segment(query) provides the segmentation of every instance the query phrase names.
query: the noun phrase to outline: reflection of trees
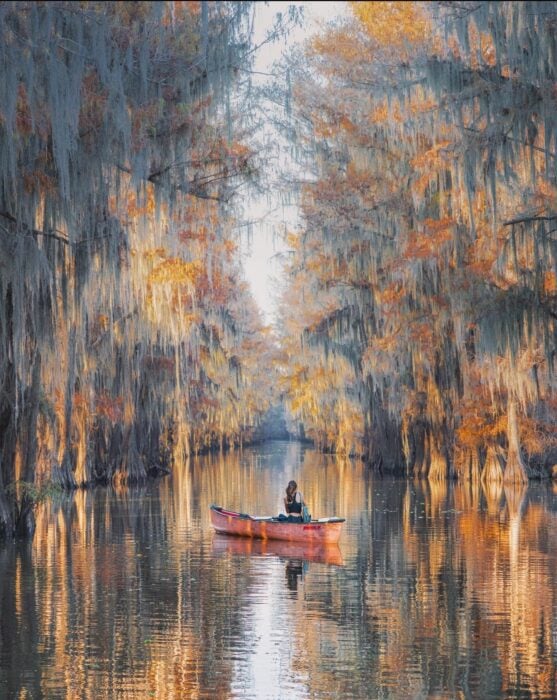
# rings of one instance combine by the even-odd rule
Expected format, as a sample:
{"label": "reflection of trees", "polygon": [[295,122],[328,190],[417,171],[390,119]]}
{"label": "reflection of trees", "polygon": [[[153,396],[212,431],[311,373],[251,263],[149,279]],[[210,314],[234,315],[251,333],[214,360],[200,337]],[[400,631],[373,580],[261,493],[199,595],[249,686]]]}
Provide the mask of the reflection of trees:
{"label": "reflection of trees", "polygon": [[[24,688],[31,697],[154,697],[231,696],[239,673],[247,672],[259,635],[273,635],[281,667],[299,684],[299,697],[425,697],[434,695],[480,697],[517,695],[556,696],[553,631],[555,549],[549,533],[556,531],[549,491],[542,487],[514,488],[503,484],[493,492],[478,481],[454,485],[368,476],[360,465],[317,454],[282,445],[195,460],[151,490],[79,492],[39,511],[33,547],[0,549],[0,697],[18,696]],[[253,552],[215,546],[207,512],[212,501],[259,513],[274,512],[287,477],[295,476],[316,515],[334,512],[349,519],[340,545],[345,566],[331,566],[328,561],[253,547]],[[296,569],[298,559],[305,562],[302,577]]]}
{"label": "reflection of trees", "polygon": [[543,498],[547,491],[512,487],[492,493],[476,482],[462,485],[398,481],[367,482],[367,507],[360,511],[357,558],[344,577],[329,578],[326,585],[313,586],[314,571],[305,576],[306,630],[297,651],[297,666],[310,671],[310,686],[316,698],[338,690],[339,695],[357,697],[428,697],[437,693],[484,698],[519,695],[556,697],[553,637],[553,610],[556,602],[552,577],[555,561],[548,533],[555,531],[554,518]]}
{"label": "reflection of trees", "polygon": [[[28,544],[4,549],[0,547],[0,623],[0,698],[25,697],[20,692],[24,686],[31,697],[39,697],[40,681],[40,674],[35,662],[37,635],[37,615],[38,609],[35,591],[36,579],[30,570],[32,556]],[[21,679],[21,667],[28,669],[24,685]]]}
{"label": "reflection of trees", "polygon": [[366,688],[387,688],[391,697],[427,696],[442,691],[451,693],[464,692],[476,697],[516,693],[520,687],[544,696],[555,696],[552,633],[552,618],[555,598],[552,574],[554,559],[542,533],[553,530],[552,516],[540,502],[528,499],[523,488],[507,490],[497,512],[493,507],[493,494],[481,492],[478,483],[450,488],[446,485],[400,482],[371,487],[380,494],[366,521],[361,523],[358,581],[337,597],[332,590],[326,600],[327,618],[337,623],[329,633],[346,643],[337,653],[346,659],[346,681],[355,697],[365,697]]}
{"label": "reflection of trees", "polygon": [[[115,495],[108,492],[81,492],[64,499],[50,515],[48,527],[46,513],[41,514],[33,556],[17,554],[3,571],[14,568],[15,584],[8,587],[14,601],[3,595],[2,633],[11,633],[27,651],[27,657],[18,646],[4,645],[1,668],[15,667],[14,675],[32,696],[107,697],[154,693],[157,698],[176,697],[196,686],[213,688],[217,695],[226,696],[230,674],[221,667],[218,678],[212,669],[212,659],[222,659],[226,638],[219,632],[224,629],[229,634],[239,633],[238,610],[233,601],[240,593],[237,580],[202,560],[195,548],[180,552],[174,546],[157,492],[141,493],[136,490]],[[10,685],[9,669],[5,679],[0,671],[0,692],[6,682],[13,698],[18,687]],[[21,674],[21,668],[37,669],[31,686],[28,675]],[[9,557],[9,550],[3,550],[2,557]],[[213,605],[220,597],[224,605]],[[36,591],[40,604],[34,603]]]}
{"label": "reflection of trees", "polygon": [[[154,488],[88,491],[67,495],[39,511],[35,541],[26,560],[2,551],[9,561],[1,571],[14,572],[2,598],[1,634],[16,636],[28,654],[6,642],[1,648],[0,692],[7,688],[19,691],[18,682],[33,696],[50,694],[72,697],[104,697],[155,693],[158,699],[211,690],[215,697],[227,697],[234,672],[229,650],[240,640],[251,640],[251,622],[246,629],[246,616],[254,590],[261,586],[261,574],[253,559],[227,556],[214,559],[206,554],[210,503],[225,500],[228,505],[255,512],[277,512],[288,477],[296,476],[315,514],[347,514],[348,506],[362,510],[361,464],[348,468],[332,458],[324,460],[307,452],[304,459],[299,444],[211,456],[189,463]],[[30,623],[23,632],[18,610],[24,593],[33,597],[24,604]],[[280,586],[286,591],[284,561],[280,561]],[[341,592],[331,589],[337,606]],[[35,669],[34,676],[25,674],[26,667]]]}

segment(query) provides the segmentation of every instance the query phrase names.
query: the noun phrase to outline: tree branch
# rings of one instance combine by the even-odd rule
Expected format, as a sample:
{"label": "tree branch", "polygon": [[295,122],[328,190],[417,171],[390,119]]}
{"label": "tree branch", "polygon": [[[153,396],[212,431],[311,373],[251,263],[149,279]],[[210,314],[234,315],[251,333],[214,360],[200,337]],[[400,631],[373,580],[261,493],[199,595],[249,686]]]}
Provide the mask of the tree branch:
{"label": "tree branch", "polygon": [[[24,235],[28,235],[48,237],[59,241],[67,245],[71,245],[71,243],[65,234],[59,230],[46,231],[35,229],[31,229],[25,225],[24,225],[23,229],[28,229],[22,231]],[[22,228],[21,225],[13,215],[5,211],[0,211],[0,216],[14,224],[19,228]]]}
{"label": "tree branch", "polygon": [[545,215],[547,216],[540,215],[526,216],[514,219],[503,223],[504,226],[508,226],[517,224],[522,223],[529,223],[535,221],[552,221],[557,220],[557,214],[553,215]]}

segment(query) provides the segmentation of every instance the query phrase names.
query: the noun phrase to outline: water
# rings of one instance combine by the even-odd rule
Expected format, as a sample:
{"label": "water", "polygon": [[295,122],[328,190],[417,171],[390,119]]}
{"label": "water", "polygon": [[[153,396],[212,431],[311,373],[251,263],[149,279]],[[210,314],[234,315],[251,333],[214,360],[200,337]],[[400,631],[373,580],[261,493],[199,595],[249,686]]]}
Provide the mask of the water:
{"label": "water", "polygon": [[[81,492],[40,508],[34,543],[0,547],[0,698],[503,698],[556,698],[557,650],[557,495],[550,483],[509,491],[462,485],[439,485],[367,475],[361,463],[321,456],[296,444],[270,443],[242,453],[198,459],[171,477],[142,489]],[[212,503],[260,515],[279,513],[285,485],[294,477],[315,516],[338,515],[347,518],[338,548],[324,551],[218,536],[211,531],[208,505]]]}

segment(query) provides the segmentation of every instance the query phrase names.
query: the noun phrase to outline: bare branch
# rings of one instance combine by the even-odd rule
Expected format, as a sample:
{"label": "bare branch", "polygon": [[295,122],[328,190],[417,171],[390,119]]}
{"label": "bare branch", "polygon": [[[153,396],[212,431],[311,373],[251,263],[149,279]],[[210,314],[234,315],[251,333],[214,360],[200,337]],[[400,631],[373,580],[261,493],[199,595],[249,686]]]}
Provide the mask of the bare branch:
{"label": "bare branch", "polygon": [[513,225],[523,223],[528,223],[536,221],[552,221],[557,220],[557,214],[553,215],[545,215],[547,216],[539,215],[535,215],[522,217],[511,220],[503,223],[504,227],[505,226]]}
{"label": "bare branch", "polygon": [[48,231],[28,228],[25,224],[22,226],[14,216],[8,212],[0,211],[0,216],[16,225],[17,228],[21,230],[24,235],[29,235],[47,237],[57,240],[67,245],[71,245],[71,242],[64,233],[55,229]]}

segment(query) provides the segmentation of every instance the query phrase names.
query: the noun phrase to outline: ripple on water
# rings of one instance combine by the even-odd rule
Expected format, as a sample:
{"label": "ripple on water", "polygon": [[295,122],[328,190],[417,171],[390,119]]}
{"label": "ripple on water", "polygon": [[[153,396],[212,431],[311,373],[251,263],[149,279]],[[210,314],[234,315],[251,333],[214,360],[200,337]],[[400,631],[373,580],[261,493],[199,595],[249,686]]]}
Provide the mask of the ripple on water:
{"label": "ripple on water", "polygon": [[[15,547],[0,549],[0,697],[143,698],[315,698],[448,698],[557,697],[557,634],[554,630],[557,607],[555,495],[549,489],[530,500],[527,492],[519,514],[508,512],[505,500],[487,512],[480,496],[475,502],[458,484],[434,489],[404,480],[375,480],[357,463],[341,463],[308,450],[281,444],[195,462],[155,488],[125,492],[98,489],[40,513],[33,550]],[[294,474],[314,512],[347,516],[338,552],[334,555],[217,539],[210,526],[209,505],[215,502],[260,513],[276,513],[285,484]]]}

